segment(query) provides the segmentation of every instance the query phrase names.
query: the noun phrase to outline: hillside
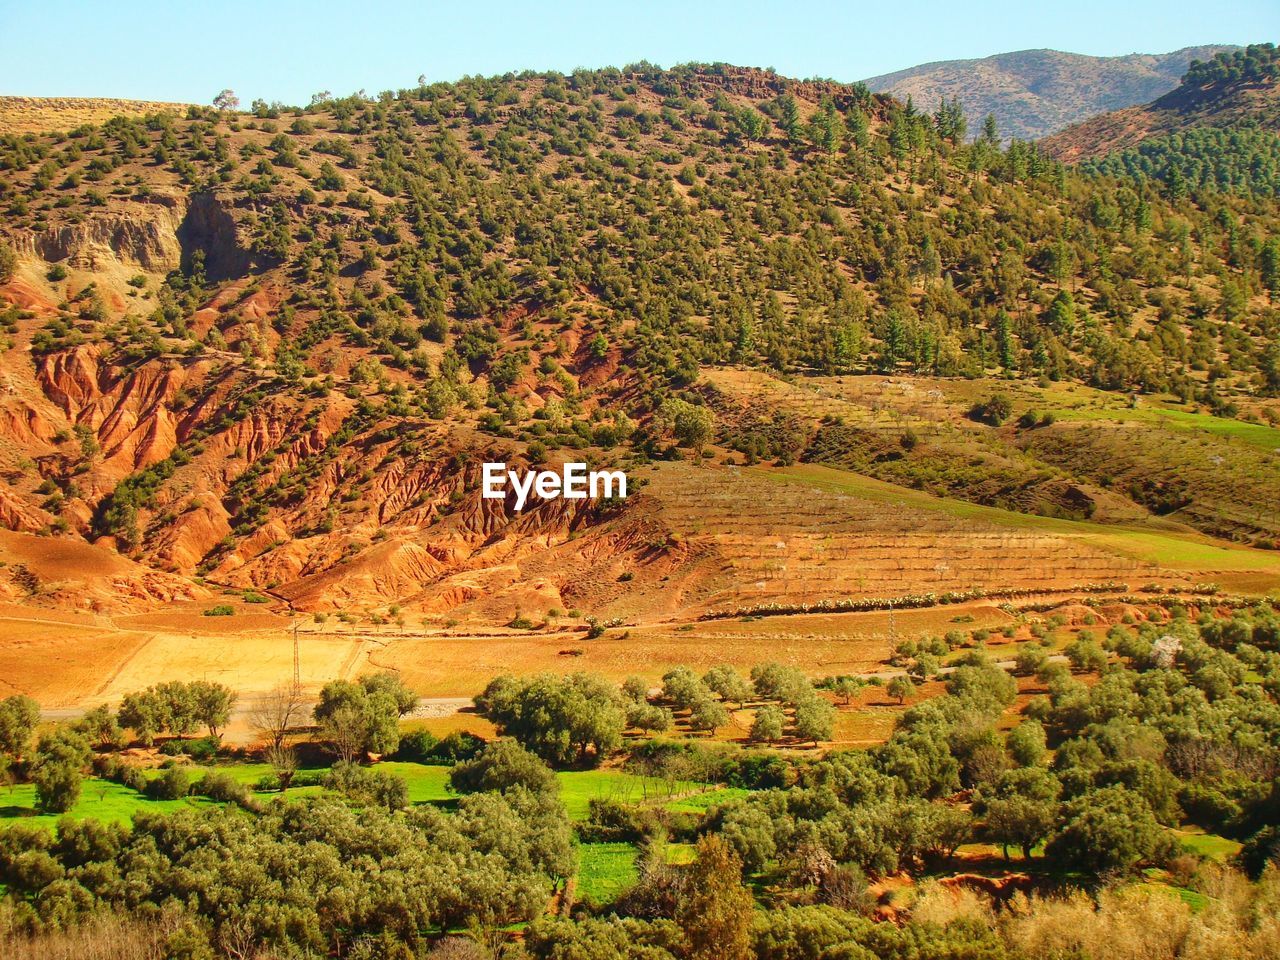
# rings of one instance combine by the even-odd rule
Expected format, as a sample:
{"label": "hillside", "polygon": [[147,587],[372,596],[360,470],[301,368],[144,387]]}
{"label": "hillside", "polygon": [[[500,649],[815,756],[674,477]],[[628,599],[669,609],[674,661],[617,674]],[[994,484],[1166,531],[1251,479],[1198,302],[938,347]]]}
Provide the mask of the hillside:
{"label": "hillside", "polygon": [[38,97],[0,96],[0,136],[9,135],[41,134],[70,130],[83,125],[103,123],[117,116],[140,116],[160,111],[185,111],[188,105],[179,103],[98,98]]}
{"label": "hillside", "polygon": [[[952,115],[935,122],[867,90],[721,66],[494,77],[243,115],[206,110],[122,118],[64,137],[5,138],[0,153],[6,257],[0,517],[19,537],[4,543],[0,587],[14,603],[121,614],[157,608],[161,591],[197,617],[218,589],[271,605],[361,617],[503,624],[525,611],[579,625],[587,617],[634,622],[943,592],[985,594],[1220,583],[1262,593],[1276,585],[1275,544],[1280,373],[1262,249],[1280,222],[1274,207],[1243,197],[1169,201],[1153,186],[1122,187],[1063,169],[1026,145],[963,144]],[[477,496],[481,461],[585,461],[629,469],[639,493],[623,503],[546,502],[523,512]],[[45,543],[114,551],[129,561],[116,576],[60,577]],[[779,486],[775,471],[798,463],[845,478],[798,489]]]}
{"label": "hillside", "polygon": [[873,91],[887,93],[905,102],[909,96],[918,108],[932,111],[941,99],[957,99],[964,109],[970,134],[977,135],[987,114],[995,116],[1001,137],[1036,140],[1097,114],[1148,102],[1175,88],[1192,59],[1207,59],[1232,47],[1211,45],[1185,48],[1166,54],[1133,54],[1115,57],[1097,57],[1051,50],[1024,50],[978,59],[929,63],[865,80]]}
{"label": "hillside", "polygon": [[[1189,73],[1177,88],[1147,104],[1118,110],[1085,120],[1043,140],[1041,145],[1048,154],[1069,164],[1094,159],[1138,147],[1152,140],[1162,146],[1169,137],[1203,131],[1242,128],[1273,134],[1280,133],[1280,76],[1275,69],[1275,49],[1271,44],[1250,46],[1223,59],[1216,59]],[[1245,58],[1256,53],[1256,59]]]}

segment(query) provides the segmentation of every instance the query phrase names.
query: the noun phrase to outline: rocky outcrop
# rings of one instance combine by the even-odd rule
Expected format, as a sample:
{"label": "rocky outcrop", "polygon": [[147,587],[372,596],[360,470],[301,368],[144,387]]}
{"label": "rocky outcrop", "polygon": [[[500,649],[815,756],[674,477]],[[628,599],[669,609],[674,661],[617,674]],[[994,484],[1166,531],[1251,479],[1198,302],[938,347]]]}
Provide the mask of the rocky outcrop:
{"label": "rocky outcrop", "polygon": [[171,271],[179,265],[182,251],[178,237],[179,226],[187,212],[187,203],[181,197],[157,195],[148,202],[133,201],[113,206],[112,212],[89,217],[78,223],[59,224],[37,233],[19,234],[12,240],[20,256],[33,257],[51,263],[62,263],[85,271],[105,272],[115,263],[159,273]]}
{"label": "rocky outcrop", "polygon": [[141,198],[113,202],[110,210],[88,216],[78,222],[56,224],[41,231],[15,234],[7,238],[21,258],[59,264],[93,273],[110,274],[116,267],[165,274],[187,263],[196,252],[203,253],[206,275],[214,281],[242,275],[251,267],[252,257],[242,242],[237,221],[222,200],[213,193],[196,193],[189,196],[154,193]]}
{"label": "rocky outcrop", "polygon": [[176,238],[181,247],[184,258],[190,258],[197,250],[204,255],[205,274],[211,280],[221,280],[243,275],[250,268],[251,260],[249,252],[242,246],[237,225],[229,211],[213,193],[197,193],[192,195],[185,216],[177,230]]}

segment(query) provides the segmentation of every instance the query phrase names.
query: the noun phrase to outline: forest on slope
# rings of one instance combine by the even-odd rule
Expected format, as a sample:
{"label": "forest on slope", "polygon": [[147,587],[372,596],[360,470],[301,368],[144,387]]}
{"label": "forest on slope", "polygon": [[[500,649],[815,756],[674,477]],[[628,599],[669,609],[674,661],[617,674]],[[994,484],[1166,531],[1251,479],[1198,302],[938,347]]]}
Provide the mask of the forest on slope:
{"label": "forest on slope", "polygon": [[[1090,118],[1044,140],[1042,146],[1051,155],[1068,162],[1098,161],[1111,154],[1121,154],[1102,163],[1107,172],[1133,172],[1136,160],[1144,173],[1170,178],[1176,193],[1188,183],[1238,191],[1256,189],[1275,195],[1274,138],[1280,131],[1280,64],[1274,43],[1263,43],[1221,53],[1207,61],[1193,61],[1176,89],[1148,104],[1119,110]],[[1201,173],[1205,153],[1222,162],[1221,172],[1210,178]],[[1168,170],[1137,158],[1153,156],[1170,162]],[[1186,161],[1179,159],[1184,149],[1189,155]],[[1230,142],[1223,142],[1222,135],[1232,135]]]}
{"label": "forest on slope", "polygon": [[[302,109],[258,102],[248,110],[197,108],[0,141],[0,203],[5,211],[4,270],[9,484],[0,506],[11,529],[98,538],[157,569],[240,577],[242,586],[271,587],[379,550],[376,532],[387,525],[433,529],[451,543],[484,541],[496,522],[463,498],[485,453],[530,461],[573,450],[596,462],[642,462],[721,442],[769,450],[768,423],[733,438],[701,371],[738,366],[785,377],[876,373],[989,379],[993,384],[1074,382],[1129,396],[1164,396],[1187,411],[1274,423],[1280,386],[1278,209],[1266,197],[1199,188],[1172,195],[1154,180],[1072,170],[1023,142],[1001,148],[996,130],[970,141],[958,103],[927,113],[855,85],[793,81],[765,71],[710,64],[662,70],[641,63],[625,69],[471,78],[364,97],[319,97]],[[1218,466],[1247,497],[1275,480],[1274,459],[1246,450]],[[1160,457],[1140,461],[1128,490],[1148,508],[1166,511],[1167,480],[1143,481]],[[1204,530],[1266,542],[1268,522],[1204,519]],[[821,460],[858,455],[861,438],[826,433]],[[448,558],[415,552],[419,578]],[[1060,467],[1087,478],[1089,450]],[[594,524],[600,516],[551,517],[555,524]]]}

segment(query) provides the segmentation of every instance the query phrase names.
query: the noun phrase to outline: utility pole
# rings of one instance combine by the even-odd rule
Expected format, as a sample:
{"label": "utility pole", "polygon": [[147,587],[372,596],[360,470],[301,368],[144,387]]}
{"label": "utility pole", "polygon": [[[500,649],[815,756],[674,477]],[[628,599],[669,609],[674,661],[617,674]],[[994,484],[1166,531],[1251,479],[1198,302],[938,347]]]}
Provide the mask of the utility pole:
{"label": "utility pole", "polygon": [[296,618],[293,622],[293,685],[295,696],[300,690],[300,662],[299,639],[299,622]]}

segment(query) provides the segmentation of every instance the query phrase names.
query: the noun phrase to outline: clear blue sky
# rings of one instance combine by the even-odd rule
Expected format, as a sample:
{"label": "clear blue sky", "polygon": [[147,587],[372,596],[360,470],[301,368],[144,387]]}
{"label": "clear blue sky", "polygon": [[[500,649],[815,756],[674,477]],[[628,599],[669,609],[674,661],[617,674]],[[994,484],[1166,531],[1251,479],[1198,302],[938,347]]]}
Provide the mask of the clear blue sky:
{"label": "clear blue sky", "polygon": [[1266,0],[1176,2],[1171,0],[941,2],[878,0],[874,3],[632,0],[628,3],[480,0],[351,3],[193,0],[0,0],[0,94],[124,97],[208,103],[221,88],[232,87],[246,105],[255,97],[298,104],[320,89],[339,94],[413,86],[420,74],[434,81],[517,70],[615,65],[646,59],[665,66],[693,60],[773,67],[787,75],[852,81],[929,61],[975,57],[1019,49],[1045,47],[1096,55],[1168,51],[1192,44],[1280,41],[1280,1]]}

